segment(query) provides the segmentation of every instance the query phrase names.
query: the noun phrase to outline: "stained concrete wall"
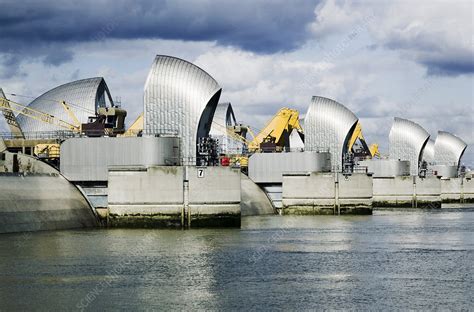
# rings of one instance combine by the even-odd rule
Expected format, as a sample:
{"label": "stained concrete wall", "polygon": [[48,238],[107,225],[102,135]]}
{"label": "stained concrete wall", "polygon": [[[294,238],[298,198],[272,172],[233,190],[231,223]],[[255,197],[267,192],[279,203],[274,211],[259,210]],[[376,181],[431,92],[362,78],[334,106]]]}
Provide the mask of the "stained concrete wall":
{"label": "stained concrete wall", "polygon": [[470,178],[464,178],[463,185],[463,202],[473,203],[474,201],[474,179]]}
{"label": "stained concrete wall", "polygon": [[107,181],[108,173],[108,168],[115,166],[124,166],[179,165],[179,139],[175,137],[100,137],[96,138],[72,138],[65,141],[61,146],[61,158],[60,169],[62,174],[70,181]]}
{"label": "stained concrete wall", "polygon": [[373,182],[372,177],[368,176],[365,174],[353,174],[349,176],[344,176],[340,172],[338,177],[339,189],[339,200],[341,207],[372,207],[373,186]]}
{"label": "stained concrete wall", "polygon": [[284,174],[282,188],[282,214],[336,214],[340,212],[342,214],[370,214],[372,211],[372,177],[362,174],[355,174],[345,177],[341,174],[327,173],[312,172],[307,174]]}
{"label": "stained concrete wall", "polygon": [[149,227],[150,226],[181,226],[181,217],[183,206],[183,180],[184,174],[183,167],[175,167],[162,166],[158,167],[152,167],[138,171],[140,169],[121,170],[109,171],[108,178],[108,200],[109,218],[108,223],[112,226]]}
{"label": "stained concrete wall", "polygon": [[379,207],[401,207],[424,208],[439,208],[441,205],[441,184],[439,179],[435,177],[422,178],[410,176],[398,176],[400,177],[379,178],[375,177],[373,180],[373,205]]}
{"label": "stained concrete wall", "polygon": [[440,179],[441,189],[441,199],[443,203],[467,203],[474,202],[474,179],[460,178]]}
{"label": "stained concrete wall", "polygon": [[422,207],[437,208],[441,207],[441,182],[439,178],[435,177],[430,177],[424,178],[416,177],[416,207]]}
{"label": "stained concrete wall", "polygon": [[367,172],[372,173],[372,177],[385,177],[406,176],[410,176],[410,161],[405,161],[389,159],[373,159],[369,160],[358,161],[359,166],[363,167],[367,167]]}
{"label": "stained concrete wall", "polygon": [[222,220],[238,217],[240,226],[240,220],[241,208],[240,210],[241,194],[240,169],[235,169],[227,167],[208,167],[204,168],[188,167],[189,193],[189,209],[191,217],[191,226],[206,226],[209,224],[217,224]]}
{"label": "stained concrete wall", "polygon": [[412,205],[414,191],[413,180],[413,176],[405,176],[401,177],[379,178],[373,178],[373,206],[379,206],[384,207],[389,206],[398,207],[407,206],[411,207]]}
{"label": "stained concrete wall", "polygon": [[160,166],[158,167],[151,167],[140,171],[132,170],[128,171],[119,169],[109,172],[109,192],[108,196],[109,205],[119,203],[128,204],[128,203],[151,204],[159,202],[163,204],[180,204],[183,200],[183,189],[182,185],[183,177],[183,167],[167,166]]}
{"label": "stained concrete wall", "polygon": [[[110,226],[150,227],[219,226],[240,226],[240,170],[227,167],[209,167],[203,168],[171,166],[154,166],[140,171],[132,169],[115,169],[109,172],[109,193],[108,197],[109,221]],[[204,170],[203,174],[198,177],[198,170]]]}

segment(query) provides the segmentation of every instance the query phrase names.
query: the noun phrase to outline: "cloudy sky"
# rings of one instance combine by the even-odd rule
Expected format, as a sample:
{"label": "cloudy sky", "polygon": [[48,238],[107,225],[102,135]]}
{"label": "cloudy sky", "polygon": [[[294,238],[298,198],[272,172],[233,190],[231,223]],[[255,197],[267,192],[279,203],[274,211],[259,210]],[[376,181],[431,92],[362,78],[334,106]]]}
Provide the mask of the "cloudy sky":
{"label": "cloudy sky", "polygon": [[[230,1],[83,0],[77,1],[0,0],[0,85],[6,92],[35,97],[56,86],[77,79],[100,76],[105,78],[114,97],[120,97],[132,120],[142,111],[143,86],[155,54],[173,55],[195,63],[210,73],[223,87],[221,101],[231,101],[238,120],[258,129],[281,107],[297,108],[304,115],[313,94],[329,97],[349,107],[361,119],[366,139],[380,144],[383,152],[388,152],[388,134],[394,116],[410,119],[421,124],[435,137],[438,130],[450,131],[464,139],[470,146],[464,157],[464,163],[474,165],[474,83],[474,2],[469,0],[438,1],[434,0],[404,1],[275,0],[271,1],[248,0]],[[27,97],[11,97],[26,104],[32,99]]]}

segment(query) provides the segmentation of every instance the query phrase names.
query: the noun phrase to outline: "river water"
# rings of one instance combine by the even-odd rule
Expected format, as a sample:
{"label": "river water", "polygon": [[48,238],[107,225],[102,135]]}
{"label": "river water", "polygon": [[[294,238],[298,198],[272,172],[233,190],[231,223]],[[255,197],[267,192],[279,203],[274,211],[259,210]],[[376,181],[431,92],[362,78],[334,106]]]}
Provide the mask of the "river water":
{"label": "river water", "polygon": [[334,216],[294,217],[269,216],[243,218],[241,229],[166,230],[81,230],[0,235],[0,311],[21,310],[167,310],[171,309],[228,310],[304,310],[312,309],[351,310],[413,309],[418,310],[474,310],[474,209],[459,209],[374,211],[374,215],[338,217]]}

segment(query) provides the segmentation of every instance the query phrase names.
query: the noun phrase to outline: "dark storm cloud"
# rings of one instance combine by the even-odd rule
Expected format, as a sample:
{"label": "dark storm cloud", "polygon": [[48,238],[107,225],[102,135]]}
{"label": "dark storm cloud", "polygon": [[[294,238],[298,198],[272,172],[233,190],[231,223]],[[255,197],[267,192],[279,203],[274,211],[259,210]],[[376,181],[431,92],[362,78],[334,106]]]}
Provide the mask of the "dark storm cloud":
{"label": "dark storm cloud", "polygon": [[472,46],[448,46],[441,40],[436,32],[427,32],[422,35],[407,38],[402,38],[399,36],[392,36],[384,46],[389,49],[403,51],[412,56],[415,61],[426,68],[428,75],[447,76],[456,76],[466,74],[474,74],[474,59]]}
{"label": "dark storm cloud", "polygon": [[[0,52],[28,55],[37,53],[35,46],[46,46],[58,43],[62,44],[100,40],[111,38],[122,39],[133,39],[154,38],[199,41],[215,41],[219,44],[230,45],[258,53],[271,53],[295,49],[304,43],[309,34],[307,25],[312,21],[317,1],[307,0],[288,1],[284,0],[270,1],[159,1],[147,0],[138,2],[125,0],[83,1],[27,1],[5,0],[1,6],[0,15],[0,39],[4,43],[0,48]],[[70,56],[63,48],[56,53],[49,52],[45,60],[55,65],[70,60]]]}
{"label": "dark storm cloud", "polygon": [[452,59],[442,60],[427,61],[423,61],[422,64],[426,66],[428,70],[428,75],[439,75],[454,76],[462,74],[474,74],[474,57],[471,57],[471,59],[463,60]]}
{"label": "dark storm cloud", "polygon": [[0,68],[0,78],[7,78],[17,74],[20,72],[20,64],[21,60],[18,56],[10,54],[4,55],[0,55],[0,64],[4,65]]}

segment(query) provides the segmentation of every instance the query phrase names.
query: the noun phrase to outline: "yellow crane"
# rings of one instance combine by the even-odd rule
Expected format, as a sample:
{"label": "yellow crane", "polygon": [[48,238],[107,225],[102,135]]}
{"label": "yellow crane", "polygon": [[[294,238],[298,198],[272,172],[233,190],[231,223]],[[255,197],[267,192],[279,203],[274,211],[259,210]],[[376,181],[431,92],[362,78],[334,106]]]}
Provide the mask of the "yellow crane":
{"label": "yellow crane", "polygon": [[[250,127],[242,125],[230,126],[221,125],[213,121],[213,124],[219,131],[237,141],[244,143],[252,153],[260,151],[261,146],[263,143],[272,142],[278,147],[283,148],[288,144],[287,140],[289,135],[294,128],[301,132],[303,131],[299,123],[299,114],[297,110],[287,108],[283,108],[278,111],[261,131],[256,135],[254,135]],[[139,132],[143,130],[143,113],[138,116],[138,117],[127,130],[122,136],[136,136]],[[243,134],[248,132],[252,136],[252,140],[247,140]]]}
{"label": "yellow crane", "polygon": [[81,123],[76,116],[72,111],[69,106],[70,105],[67,105],[65,101],[61,101],[61,105],[62,105],[64,109],[67,113],[72,121],[73,121],[75,126],[79,128],[81,127]]}
{"label": "yellow crane", "polygon": [[[76,133],[81,133],[81,124],[64,101],[61,104],[75,122],[75,125],[55,117],[51,115],[31,108],[7,99],[4,95],[0,100],[0,107],[10,127],[13,138],[25,139],[24,135],[15,117],[14,113],[21,114],[33,119],[63,128]],[[33,153],[40,158],[55,159],[59,159],[60,144],[56,143],[41,143],[35,145]]]}
{"label": "yellow crane", "polygon": [[78,126],[65,121],[55,117],[55,116],[42,112],[4,98],[0,100],[0,109],[4,111],[9,111],[13,113],[21,114],[33,119],[69,130],[77,133],[81,133],[80,125]]}
{"label": "yellow crane", "polygon": [[274,146],[278,150],[280,151],[289,144],[288,139],[289,134],[291,133],[293,129],[297,129],[298,131],[303,132],[303,130],[299,122],[299,113],[297,110],[286,108],[281,108],[266,125],[254,138],[248,145],[249,151],[254,152],[264,150],[266,145]]}
{"label": "yellow crane", "polygon": [[[17,121],[14,113],[23,115],[27,117],[65,129],[78,134],[84,133],[91,136],[112,135],[124,132],[123,127],[126,114],[125,110],[115,107],[100,107],[95,117],[91,117],[88,119],[96,119],[86,124],[82,124],[65,101],[61,101],[60,103],[72,121],[72,123],[63,120],[54,116],[7,99],[0,88],[0,107],[10,127],[13,138],[25,139],[25,137]],[[58,159],[59,157],[60,144],[56,143],[41,143],[34,146],[34,154],[41,158]]]}
{"label": "yellow crane", "polygon": [[[228,135],[231,138],[246,145],[250,153],[266,151],[282,151],[285,147],[289,145],[289,134],[295,129],[302,133],[303,131],[301,126],[299,123],[299,113],[297,110],[286,108],[282,108],[275,114],[261,131],[255,136],[250,127],[242,125],[228,126],[221,125],[213,121],[213,126],[223,133]],[[227,155],[231,158],[231,163],[236,164],[237,162],[244,171],[248,165],[248,156],[245,152],[243,155]],[[251,140],[246,139],[245,135],[246,133],[250,134],[252,138]]]}
{"label": "yellow crane", "polygon": [[381,156],[381,155],[379,151],[379,145],[375,143],[374,143],[370,145],[369,148],[372,158],[377,157],[375,158],[380,158]]}
{"label": "yellow crane", "polygon": [[[228,126],[221,125],[213,121],[213,125],[223,133],[235,140],[245,144],[250,152],[260,152],[262,149],[262,145],[266,143],[271,143],[277,147],[277,150],[281,150],[288,145],[288,136],[294,128],[301,132],[303,132],[301,125],[299,123],[299,111],[287,108],[283,108],[278,111],[260,132],[256,136],[249,127],[244,125]],[[248,133],[252,136],[251,140],[246,139],[242,133]]]}
{"label": "yellow crane", "polygon": [[355,143],[356,143],[358,139],[361,144],[363,149],[363,153],[367,154],[372,158],[376,157],[380,157],[380,154],[378,150],[378,144],[372,144],[368,146],[362,132],[361,122],[357,122],[356,126],[350,139],[348,143],[348,150],[354,152]]}
{"label": "yellow crane", "polygon": [[[18,123],[14,114],[8,102],[4,103],[7,108],[8,109],[2,109],[3,114],[8,125],[10,129],[11,134],[13,138],[24,138],[24,135],[19,124]],[[1,87],[0,89],[0,100],[7,100],[7,99]]]}
{"label": "yellow crane", "polygon": [[251,142],[252,141],[247,140],[244,136],[240,135],[237,129],[245,126],[240,125],[236,126],[228,126],[222,125],[214,121],[211,124],[223,134],[226,134],[234,140],[235,140],[244,144],[248,146]]}
{"label": "yellow crane", "polygon": [[141,135],[142,132],[144,127],[144,115],[142,112],[131,125],[121,136],[128,137]]}

